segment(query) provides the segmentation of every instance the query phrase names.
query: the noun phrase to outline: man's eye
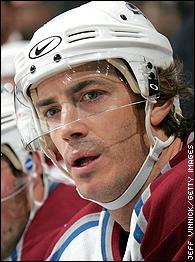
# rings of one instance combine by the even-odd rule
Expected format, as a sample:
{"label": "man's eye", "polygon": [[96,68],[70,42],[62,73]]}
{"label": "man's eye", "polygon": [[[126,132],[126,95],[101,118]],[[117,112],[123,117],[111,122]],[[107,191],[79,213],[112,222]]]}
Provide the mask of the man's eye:
{"label": "man's eye", "polygon": [[92,91],[90,92],[89,92],[84,95],[83,94],[82,100],[85,101],[91,102],[92,101],[96,100],[101,96],[104,94],[100,91]]}
{"label": "man's eye", "polygon": [[47,110],[47,112],[45,113],[45,117],[50,118],[51,118],[59,112],[59,109],[51,109]]}

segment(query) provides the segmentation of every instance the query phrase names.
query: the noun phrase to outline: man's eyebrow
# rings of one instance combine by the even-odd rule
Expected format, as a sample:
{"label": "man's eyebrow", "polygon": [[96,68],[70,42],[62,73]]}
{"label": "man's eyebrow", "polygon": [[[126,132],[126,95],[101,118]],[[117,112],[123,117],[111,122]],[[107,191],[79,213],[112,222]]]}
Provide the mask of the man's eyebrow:
{"label": "man's eyebrow", "polygon": [[78,83],[72,86],[68,92],[71,94],[74,94],[80,91],[89,85],[94,83],[97,81],[93,80],[85,80],[83,81]]}
{"label": "man's eyebrow", "polygon": [[36,105],[38,108],[49,105],[56,102],[57,101],[53,98],[49,98],[47,99],[43,99],[37,102]]}
{"label": "man's eyebrow", "polygon": [[[93,80],[85,80],[83,81],[78,83],[70,87],[69,91],[68,89],[68,94],[71,95],[72,95],[80,91],[89,85],[94,83],[97,81]],[[57,102],[55,98],[53,97],[49,98],[40,100],[36,103],[36,105],[38,108],[49,105],[53,103],[56,103]]]}

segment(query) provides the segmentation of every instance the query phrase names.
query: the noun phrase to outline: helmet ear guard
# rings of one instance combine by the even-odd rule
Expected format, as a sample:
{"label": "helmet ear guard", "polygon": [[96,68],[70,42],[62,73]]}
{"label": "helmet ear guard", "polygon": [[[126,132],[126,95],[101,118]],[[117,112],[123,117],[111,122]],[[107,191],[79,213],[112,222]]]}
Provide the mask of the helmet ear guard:
{"label": "helmet ear guard", "polygon": [[[160,96],[160,92],[158,76],[157,68],[150,61],[146,61],[146,58],[143,59],[145,60],[140,62],[140,58],[136,58],[135,61],[130,61],[126,62],[122,59],[107,59],[107,61],[119,70],[124,76],[129,84],[130,87],[134,93],[139,94],[146,99],[152,99],[159,98]],[[132,70],[133,74],[131,72]]]}

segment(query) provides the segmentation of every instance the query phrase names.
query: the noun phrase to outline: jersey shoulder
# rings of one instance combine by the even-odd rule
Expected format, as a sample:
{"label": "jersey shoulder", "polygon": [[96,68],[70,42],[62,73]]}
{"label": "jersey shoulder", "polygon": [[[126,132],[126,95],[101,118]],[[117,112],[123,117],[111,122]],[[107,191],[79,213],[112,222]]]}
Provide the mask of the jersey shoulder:
{"label": "jersey shoulder", "polygon": [[25,261],[32,260],[42,260],[51,243],[58,233],[71,218],[85,206],[90,202],[83,199],[78,195],[75,186],[63,184],[60,183],[55,186],[49,194],[47,199],[38,211],[30,224],[23,238],[23,243],[21,253],[21,260]]}

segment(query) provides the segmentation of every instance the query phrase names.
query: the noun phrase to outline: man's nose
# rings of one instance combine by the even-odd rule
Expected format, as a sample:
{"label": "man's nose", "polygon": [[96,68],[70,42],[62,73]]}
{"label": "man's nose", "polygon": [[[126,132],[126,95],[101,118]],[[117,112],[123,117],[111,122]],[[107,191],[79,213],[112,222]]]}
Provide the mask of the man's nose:
{"label": "man's nose", "polygon": [[69,104],[67,105],[66,103],[66,105],[62,112],[61,122],[62,126],[61,128],[62,134],[62,138],[67,142],[81,138],[87,136],[88,132],[88,128],[85,122],[84,111],[82,114],[81,110],[80,110],[73,105]]}

